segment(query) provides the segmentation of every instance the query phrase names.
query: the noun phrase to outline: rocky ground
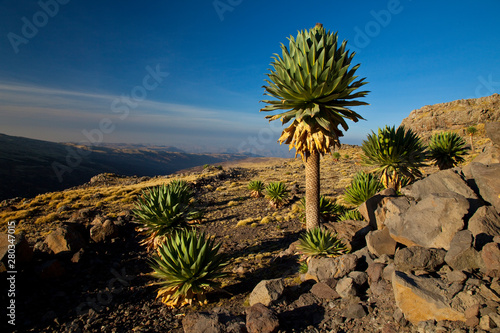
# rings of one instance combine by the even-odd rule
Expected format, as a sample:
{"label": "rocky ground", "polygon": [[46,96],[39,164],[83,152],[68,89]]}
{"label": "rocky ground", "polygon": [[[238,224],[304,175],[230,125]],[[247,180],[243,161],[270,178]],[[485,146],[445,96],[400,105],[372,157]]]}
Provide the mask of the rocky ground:
{"label": "rocky ground", "polygon": [[[359,284],[363,291],[348,298],[327,294],[336,287],[334,281],[318,284],[299,275],[299,257],[293,250],[293,244],[304,230],[295,204],[304,194],[304,170],[301,160],[277,159],[242,161],[237,165],[228,165],[188,171],[167,177],[141,178],[99,175],[83,186],[64,191],[45,194],[31,199],[15,199],[1,202],[2,233],[8,231],[7,221],[16,220],[16,232],[24,234],[25,241],[20,240],[15,274],[16,332],[183,332],[183,320],[191,314],[201,312],[217,316],[230,332],[244,332],[250,294],[261,280],[279,279],[284,282],[282,296],[269,306],[279,321],[279,332],[430,332],[429,327],[435,332],[468,332],[464,323],[446,321],[411,325],[397,308],[388,282],[369,288],[366,281]],[[149,254],[139,244],[140,239],[130,213],[134,201],[144,188],[168,182],[174,179],[185,179],[194,187],[200,208],[205,209],[205,218],[197,228],[215,237],[230,260],[226,270],[230,276],[221,281],[221,289],[212,291],[208,296],[208,304],[170,310],[157,299],[148,263]],[[339,161],[327,156],[322,161],[322,193],[340,202],[343,191],[357,171],[367,169],[360,165],[360,149],[346,146]],[[286,206],[278,210],[270,207],[264,198],[250,198],[247,188],[248,181],[285,181],[293,196]],[[356,222],[361,224],[337,224],[334,228],[340,233],[353,234],[368,223]],[[6,273],[2,273],[2,282],[8,290]],[[2,302],[9,301],[4,292]],[[385,266],[387,257],[380,260]],[[427,173],[436,171],[430,167]]]}

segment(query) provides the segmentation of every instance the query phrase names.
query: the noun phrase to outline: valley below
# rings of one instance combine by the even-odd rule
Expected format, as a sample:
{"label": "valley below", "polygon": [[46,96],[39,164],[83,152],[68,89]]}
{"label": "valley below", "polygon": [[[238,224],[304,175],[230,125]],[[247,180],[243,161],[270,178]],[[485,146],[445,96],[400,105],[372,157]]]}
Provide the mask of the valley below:
{"label": "valley below", "polygon": [[174,147],[164,147],[139,145],[107,144],[96,146],[84,146],[67,143],[56,143],[0,134],[0,200],[18,197],[31,197],[45,192],[62,190],[88,182],[93,176],[103,173],[112,173],[128,176],[146,176],[167,175],[183,169],[206,164],[214,164],[249,157],[245,154],[190,154]]}

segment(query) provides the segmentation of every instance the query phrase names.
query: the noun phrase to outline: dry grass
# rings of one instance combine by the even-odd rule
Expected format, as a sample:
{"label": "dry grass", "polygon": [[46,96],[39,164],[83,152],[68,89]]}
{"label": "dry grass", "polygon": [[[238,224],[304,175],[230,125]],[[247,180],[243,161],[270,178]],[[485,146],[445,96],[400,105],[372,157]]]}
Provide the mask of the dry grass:
{"label": "dry grass", "polygon": [[[21,224],[32,225],[36,223],[38,225],[49,224],[59,221],[67,221],[79,210],[83,208],[99,209],[109,214],[119,215],[124,211],[132,209],[136,200],[148,188],[170,183],[174,179],[191,182],[215,175],[221,171],[217,170],[213,172],[194,174],[186,174],[182,176],[156,177],[137,184],[104,186],[98,185],[38,195],[34,199],[21,201],[8,209],[0,209],[0,226],[6,225],[7,221],[16,220]],[[321,160],[321,194],[332,198],[337,202],[342,202],[343,189],[349,185],[353,174],[358,171],[369,169],[360,165],[361,149],[359,147],[340,150],[342,156],[349,154],[349,158],[342,158],[336,162],[331,155],[324,156]],[[305,192],[305,174],[304,165],[302,159],[257,158],[246,161],[232,162],[232,166],[252,168],[254,173],[253,178],[262,180],[267,184],[273,181],[284,181],[289,189],[296,183],[299,197]],[[220,192],[216,197],[227,202],[226,207],[233,215],[238,210],[238,206],[244,205],[249,195],[247,188],[248,181],[236,180],[231,181],[227,180],[217,184],[205,185],[203,190]],[[240,216],[231,221],[232,226],[248,226],[257,227],[269,223],[293,220],[297,218],[300,210],[296,204],[283,210],[270,212],[262,216]],[[68,210],[57,211],[63,206],[67,206]]]}
{"label": "dry grass", "polygon": [[263,218],[262,218],[260,222],[260,224],[268,224],[274,221],[274,217],[272,216],[267,216]]}
{"label": "dry grass", "polygon": [[27,219],[35,215],[37,208],[31,208],[29,209],[24,209],[15,211],[3,212],[0,213],[0,221],[1,221],[0,225],[6,225],[8,221],[16,220],[18,221]]}
{"label": "dry grass", "polygon": [[[182,179],[188,181],[193,181],[197,179],[198,175],[188,175],[184,177],[157,177],[141,183],[129,185],[120,185],[107,187],[97,186],[47,193],[38,195],[30,200],[28,199],[14,205],[10,210],[0,209],[0,231],[5,229],[8,221],[15,220],[22,224],[16,229],[21,230],[24,225],[28,226],[34,223],[38,225],[49,224],[59,221],[64,221],[70,218],[73,213],[78,210],[87,207],[105,209],[109,211],[109,214],[117,214],[122,211],[131,209],[136,199],[147,188],[169,183],[174,179]],[[68,206],[68,211],[57,213],[57,210],[64,206]]]}
{"label": "dry grass", "polygon": [[248,219],[241,220],[235,225],[238,226],[245,226],[254,222],[258,220],[255,218],[246,218]]}
{"label": "dry grass", "polygon": [[57,220],[58,220],[59,216],[57,213],[50,213],[46,215],[38,217],[35,221],[35,224],[41,224],[53,222]]}

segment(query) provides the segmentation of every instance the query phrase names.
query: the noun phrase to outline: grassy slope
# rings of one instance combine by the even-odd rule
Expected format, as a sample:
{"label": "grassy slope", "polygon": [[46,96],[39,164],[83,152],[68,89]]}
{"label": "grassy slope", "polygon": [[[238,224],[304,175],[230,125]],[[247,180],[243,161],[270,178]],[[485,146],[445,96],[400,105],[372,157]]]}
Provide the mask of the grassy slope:
{"label": "grassy slope", "polygon": [[[184,179],[195,187],[201,208],[205,210],[204,222],[196,226],[222,243],[221,250],[232,258],[226,271],[232,273],[221,281],[225,293],[211,292],[209,304],[204,309],[215,306],[226,308],[235,313],[242,313],[249,292],[260,280],[285,277],[287,285],[298,285],[298,262],[288,260],[280,261],[279,253],[287,248],[292,241],[296,240],[302,229],[296,203],[305,193],[305,174],[302,161],[298,159],[253,158],[240,161],[226,162],[225,171],[234,166],[238,168],[238,176],[231,178],[216,178],[219,170],[185,171],[179,174],[145,179],[134,177],[119,177],[111,175],[100,177],[97,181],[64,191],[41,194],[31,199],[21,199],[0,208],[0,232],[5,231],[7,221],[14,219],[18,220],[16,232],[24,231],[31,245],[42,240],[59,225],[75,216],[81,216],[82,209],[88,209],[105,218],[115,220],[119,216],[128,214],[136,199],[144,189],[169,182],[173,179]],[[338,203],[343,203],[342,195],[357,170],[370,170],[360,164],[361,148],[342,149],[340,160],[336,161],[329,155],[321,160],[321,193],[333,199]],[[265,198],[250,198],[247,188],[248,182],[257,178],[267,184],[272,181],[284,181],[290,189],[295,184],[298,188],[297,196],[286,206],[278,210],[270,208]],[[141,291],[155,294],[154,289],[140,284]],[[427,168],[424,173],[434,172],[436,168]],[[190,311],[198,308],[187,308],[182,311]],[[135,236],[134,240],[140,240],[141,236]],[[85,222],[88,226],[92,218]],[[147,269],[140,274],[148,274]],[[146,261],[146,257],[139,259]]]}

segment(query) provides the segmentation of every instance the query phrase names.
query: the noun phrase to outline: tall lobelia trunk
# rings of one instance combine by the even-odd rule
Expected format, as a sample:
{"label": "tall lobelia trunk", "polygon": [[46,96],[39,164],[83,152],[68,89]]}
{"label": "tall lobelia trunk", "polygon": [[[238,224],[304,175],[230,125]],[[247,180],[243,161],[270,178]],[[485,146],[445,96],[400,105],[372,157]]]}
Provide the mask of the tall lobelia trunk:
{"label": "tall lobelia trunk", "polygon": [[309,230],[316,227],[319,227],[319,208],[320,186],[320,174],[319,170],[320,162],[320,157],[318,152],[312,152],[305,162],[306,182],[306,229]]}

